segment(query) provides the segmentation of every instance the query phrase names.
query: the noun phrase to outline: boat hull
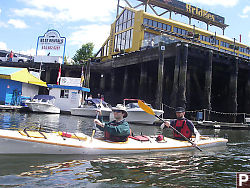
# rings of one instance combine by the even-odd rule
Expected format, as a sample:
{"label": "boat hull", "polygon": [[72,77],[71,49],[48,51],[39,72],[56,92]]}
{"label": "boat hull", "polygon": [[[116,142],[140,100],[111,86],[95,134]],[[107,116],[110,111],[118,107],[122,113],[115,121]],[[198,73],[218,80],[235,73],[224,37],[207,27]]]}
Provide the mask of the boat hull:
{"label": "boat hull", "polygon": [[[126,117],[126,121],[130,123],[134,123],[145,124],[152,125],[155,121],[159,120],[156,117],[149,114],[142,110],[143,109],[138,108],[135,108],[131,109],[127,109],[128,116]],[[154,110],[155,114],[158,116],[159,116],[164,113],[163,112],[162,110]],[[114,120],[114,117],[112,112],[110,115],[110,120]]]}
{"label": "boat hull", "polygon": [[60,113],[60,109],[53,105],[53,104],[37,102],[26,102],[27,105],[31,111],[36,112],[48,113],[52,113],[59,114]]}
{"label": "boat hull", "polygon": [[[82,133],[77,133],[77,138],[69,138],[60,136],[58,133],[44,133],[44,137],[40,138],[28,137],[27,135],[23,135],[18,131],[4,130],[0,130],[0,154],[83,154],[87,155],[106,154],[123,154],[138,153],[157,152],[161,151],[164,152],[186,150],[195,149],[190,143],[183,141],[178,141],[170,138],[166,138],[164,142],[157,142],[155,137],[148,137],[150,141],[145,141],[143,142],[129,138],[127,142],[111,142],[100,139],[92,139],[88,136]],[[218,138],[212,138],[206,137],[206,139],[201,139],[197,145],[201,148],[209,147],[220,146],[226,145],[228,139]]]}
{"label": "boat hull", "polygon": [[[98,108],[73,108],[69,111],[71,111],[71,115],[81,116],[92,117],[96,117],[96,115]],[[111,109],[101,109],[102,115],[102,116],[107,117],[109,117],[111,112],[112,112]]]}

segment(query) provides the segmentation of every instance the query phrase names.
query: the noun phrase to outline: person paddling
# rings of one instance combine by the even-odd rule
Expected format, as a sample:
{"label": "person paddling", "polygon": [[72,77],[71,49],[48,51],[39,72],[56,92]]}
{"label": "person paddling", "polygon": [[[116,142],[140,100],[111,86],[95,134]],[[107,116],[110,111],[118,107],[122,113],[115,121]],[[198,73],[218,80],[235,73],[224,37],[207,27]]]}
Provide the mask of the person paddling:
{"label": "person paddling", "polygon": [[[180,132],[182,134],[187,138],[190,139],[192,136],[192,134],[195,134],[196,138],[195,139],[195,143],[197,143],[200,139],[200,135],[198,131],[195,127],[193,123],[191,121],[184,117],[185,115],[185,109],[182,107],[177,107],[176,110],[176,115],[177,119],[175,120],[171,120],[170,122],[166,121],[161,125],[161,129],[164,129],[165,127],[169,127],[169,125],[170,125]],[[180,140],[184,141],[185,139],[179,134],[175,131],[173,131],[173,133],[174,139],[179,140]]]}
{"label": "person paddling", "polygon": [[97,119],[94,119],[94,122],[101,131],[104,131],[104,135],[105,139],[118,142],[122,142],[127,141],[128,137],[130,134],[130,129],[129,125],[124,118],[126,118],[128,114],[125,107],[123,105],[119,104],[117,106],[112,108],[112,112],[113,110],[115,120],[105,123],[103,123]]}

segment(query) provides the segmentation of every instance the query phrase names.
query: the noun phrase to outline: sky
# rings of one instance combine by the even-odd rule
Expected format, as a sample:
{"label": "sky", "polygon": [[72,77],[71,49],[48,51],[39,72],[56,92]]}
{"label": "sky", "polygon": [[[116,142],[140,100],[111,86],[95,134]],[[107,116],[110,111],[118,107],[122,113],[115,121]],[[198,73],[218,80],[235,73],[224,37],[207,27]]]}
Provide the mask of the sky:
{"label": "sky", "polygon": [[[117,0],[0,0],[0,49],[8,50],[29,55],[35,55],[38,36],[43,36],[48,29],[54,29],[58,31],[62,37],[67,37],[65,56],[72,58],[77,50],[84,44],[88,42],[93,42],[95,46],[93,52],[97,52],[109,35],[110,31],[110,26],[114,21],[116,16]],[[229,25],[225,32],[225,37],[234,38],[239,41],[240,35],[244,44],[250,45],[250,0],[182,0],[182,1],[219,15],[225,17],[225,23]],[[188,19],[183,16],[173,14],[171,18],[188,24]],[[192,20],[192,24],[205,29],[206,25],[200,22]],[[141,3],[138,0],[127,0],[133,7]],[[215,27],[210,27],[210,31],[222,34],[222,30]],[[125,0],[119,0],[122,6],[126,5]],[[160,13],[164,11],[161,9],[156,9]],[[39,54],[45,54],[46,52],[39,51]],[[168,18],[168,14],[162,17]],[[148,12],[153,13],[150,9]],[[142,5],[139,9],[143,9]]]}

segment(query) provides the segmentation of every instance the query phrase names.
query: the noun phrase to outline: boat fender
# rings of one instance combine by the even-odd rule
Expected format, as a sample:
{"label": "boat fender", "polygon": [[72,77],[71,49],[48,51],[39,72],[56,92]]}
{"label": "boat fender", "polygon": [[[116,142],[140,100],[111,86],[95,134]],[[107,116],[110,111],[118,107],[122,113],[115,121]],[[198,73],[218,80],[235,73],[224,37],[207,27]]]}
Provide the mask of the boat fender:
{"label": "boat fender", "polygon": [[164,138],[163,135],[158,135],[156,138],[157,143],[158,142],[163,141]]}

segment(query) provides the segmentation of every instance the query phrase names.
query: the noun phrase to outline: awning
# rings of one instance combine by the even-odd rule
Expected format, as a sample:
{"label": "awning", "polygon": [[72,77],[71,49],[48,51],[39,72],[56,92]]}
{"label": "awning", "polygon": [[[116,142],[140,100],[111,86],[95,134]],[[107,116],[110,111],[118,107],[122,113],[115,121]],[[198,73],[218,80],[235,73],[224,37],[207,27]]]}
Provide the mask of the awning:
{"label": "awning", "polygon": [[47,84],[41,80],[37,78],[28,72],[27,68],[22,68],[4,67],[0,67],[0,79],[7,79],[21,82],[31,84],[40,86],[47,87]]}
{"label": "awning", "polygon": [[90,92],[90,88],[83,87],[71,86],[56,85],[52,84],[48,84],[48,88],[58,88],[62,89],[75,90],[81,91]]}

